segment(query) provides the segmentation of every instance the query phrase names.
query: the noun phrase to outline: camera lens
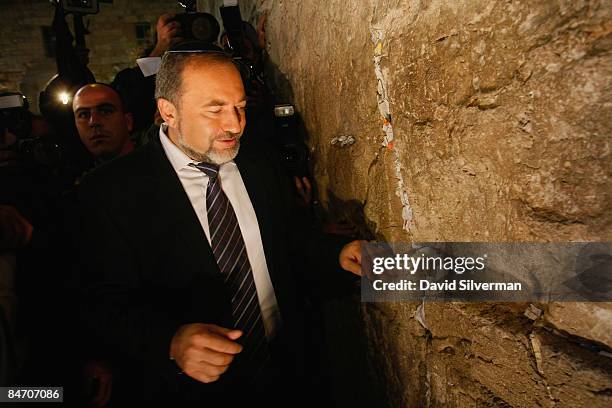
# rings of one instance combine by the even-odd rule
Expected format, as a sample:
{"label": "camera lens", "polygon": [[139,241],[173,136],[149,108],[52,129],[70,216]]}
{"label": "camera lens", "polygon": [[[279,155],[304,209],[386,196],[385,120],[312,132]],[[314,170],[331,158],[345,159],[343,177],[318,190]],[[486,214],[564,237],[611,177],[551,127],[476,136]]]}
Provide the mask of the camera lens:
{"label": "camera lens", "polygon": [[203,17],[198,17],[193,20],[192,26],[192,32],[195,39],[209,42],[214,31],[212,26],[209,20]]}
{"label": "camera lens", "polygon": [[307,165],[308,157],[308,151],[305,145],[299,144],[288,143],[283,146],[282,151],[282,159],[287,169],[292,173],[298,175],[302,175],[306,174]]}

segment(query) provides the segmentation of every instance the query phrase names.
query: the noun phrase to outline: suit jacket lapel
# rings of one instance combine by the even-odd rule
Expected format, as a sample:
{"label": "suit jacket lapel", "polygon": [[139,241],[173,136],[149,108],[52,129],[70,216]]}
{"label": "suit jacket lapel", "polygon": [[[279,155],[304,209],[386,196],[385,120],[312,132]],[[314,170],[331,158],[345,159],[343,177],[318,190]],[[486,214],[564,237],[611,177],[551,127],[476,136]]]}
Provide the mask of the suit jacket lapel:
{"label": "suit jacket lapel", "polygon": [[[154,138],[149,145],[144,148],[149,150],[153,187],[156,193],[157,206],[160,210],[160,218],[165,212],[173,214],[172,219],[177,223],[171,227],[173,235],[167,239],[181,239],[192,257],[192,261],[201,263],[203,269],[211,275],[218,279],[220,274],[214,255],[199,221],[176,173],[166,156],[158,139]],[[271,212],[272,198],[266,187],[266,177],[262,175],[262,167],[254,156],[242,151],[235,160],[257,217],[259,227],[269,272],[274,283],[276,273],[275,262],[273,213]]]}
{"label": "suit jacket lapel", "polygon": [[190,262],[200,263],[204,271],[218,279],[220,275],[217,264],[205,234],[186,193],[174,169],[165,154],[159,141],[156,137],[151,143],[144,148],[149,149],[151,167],[156,198],[155,206],[159,209],[159,216],[164,218],[164,213],[173,215],[169,218],[175,223],[171,227],[168,239],[178,239],[182,241],[190,258]]}

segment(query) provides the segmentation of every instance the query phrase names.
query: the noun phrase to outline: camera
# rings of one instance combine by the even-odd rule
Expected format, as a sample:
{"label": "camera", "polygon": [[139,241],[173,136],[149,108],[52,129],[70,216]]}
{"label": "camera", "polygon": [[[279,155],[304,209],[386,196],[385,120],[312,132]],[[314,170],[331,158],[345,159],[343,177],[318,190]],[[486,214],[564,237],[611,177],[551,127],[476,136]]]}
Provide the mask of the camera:
{"label": "camera", "polygon": [[246,56],[244,41],[243,23],[240,12],[239,6],[235,5],[233,6],[223,6],[219,8],[226,35],[227,35],[228,49],[233,55],[244,57]]}
{"label": "camera", "polygon": [[219,8],[225,31],[222,40],[222,46],[232,57],[237,64],[243,79],[247,88],[247,93],[252,88],[263,86],[263,70],[257,42],[257,34],[255,30],[249,23],[242,21],[239,6],[223,6]]}
{"label": "camera", "polygon": [[308,148],[298,135],[297,119],[293,105],[287,104],[282,105],[276,105],[274,109],[275,123],[275,133],[280,150],[281,160],[286,169],[290,175],[300,177],[308,176],[308,167],[309,153]]}
{"label": "camera", "polygon": [[27,98],[23,95],[19,93],[2,93],[0,96],[0,135],[4,136],[7,131],[13,134],[18,139],[26,137],[30,134],[31,128],[31,120],[29,110],[28,112],[29,104]]}
{"label": "camera", "polygon": [[0,134],[3,138],[9,133],[15,136],[15,141],[8,145],[1,147],[5,150],[11,151],[17,154],[26,165],[41,165],[50,166],[55,165],[59,162],[61,155],[59,146],[46,138],[36,137],[32,136],[32,116],[28,109],[29,105],[26,97],[19,93],[2,93],[0,96]]}
{"label": "camera", "polygon": [[216,42],[220,32],[220,28],[219,24],[214,16],[208,13],[200,13],[196,12],[196,0],[178,2],[179,4],[185,8],[185,13],[177,14],[173,20],[180,23],[181,29],[181,37],[185,40],[196,40],[212,44]]}

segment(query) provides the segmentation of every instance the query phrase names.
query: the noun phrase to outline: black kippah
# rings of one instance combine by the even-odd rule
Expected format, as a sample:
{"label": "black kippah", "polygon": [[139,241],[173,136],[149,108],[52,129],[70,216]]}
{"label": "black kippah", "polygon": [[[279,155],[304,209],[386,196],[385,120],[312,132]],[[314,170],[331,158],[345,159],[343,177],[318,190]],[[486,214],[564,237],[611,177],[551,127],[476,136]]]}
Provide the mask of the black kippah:
{"label": "black kippah", "polygon": [[214,44],[207,42],[195,40],[188,40],[176,44],[171,47],[167,52],[174,53],[217,53],[225,55],[232,57],[226,53],[223,49]]}

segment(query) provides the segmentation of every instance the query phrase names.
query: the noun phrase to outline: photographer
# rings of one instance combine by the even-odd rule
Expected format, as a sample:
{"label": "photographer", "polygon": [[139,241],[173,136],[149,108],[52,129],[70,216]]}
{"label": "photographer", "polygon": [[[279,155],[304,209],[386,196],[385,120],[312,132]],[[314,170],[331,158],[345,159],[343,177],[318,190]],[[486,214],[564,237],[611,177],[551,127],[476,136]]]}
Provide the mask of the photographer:
{"label": "photographer", "polygon": [[166,13],[159,16],[156,26],[156,40],[153,50],[147,55],[150,57],[161,57],[171,46],[183,40],[181,36],[181,27],[180,22],[175,19],[176,15],[174,14]]}
{"label": "photographer", "polygon": [[[196,40],[211,44],[216,44],[220,30],[219,24],[212,14],[196,12],[196,1],[179,2],[185,9],[184,13],[171,14],[167,13],[163,14],[158,18],[156,26],[156,40],[153,46],[143,52],[143,58],[139,59],[138,65],[150,63],[147,59],[153,59],[161,57],[170,47],[184,41]],[[141,67],[126,68],[119,72],[111,83],[112,87],[117,90],[126,103],[126,109],[133,113],[134,123],[134,131],[131,136],[137,147],[146,144],[152,137],[156,137],[161,122],[154,99],[155,75],[148,72],[144,75]]]}
{"label": "photographer", "polygon": [[17,338],[13,361],[5,360],[10,366],[0,367],[0,375],[17,384],[39,384],[62,383],[67,389],[67,399],[78,394],[79,356],[73,342],[74,320],[72,316],[74,286],[70,270],[76,256],[70,236],[73,230],[68,222],[70,213],[74,208],[67,193],[72,187],[72,179],[62,174],[61,153],[53,141],[55,136],[44,119],[29,112],[27,100],[20,93],[0,94],[0,185],[4,187],[0,191],[0,263],[2,308],[6,315],[9,337],[3,336],[0,341]]}
{"label": "photographer", "polygon": [[29,104],[26,98],[20,93],[1,93],[0,98],[0,183],[4,186],[0,195],[0,203],[8,203],[14,205],[27,215],[36,217],[44,214],[47,199],[58,195],[62,187],[62,182],[59,161],[61,154],[58,146],[55,142],[53,133],[44,119],[29,112]]}
{"label": "photographer", "polygon": [[17,321],[18,297],[16,291],[16,284],[18,263],[16,254],[31,243],[33,228],[31,222],[23,215],[22,211],[32,214],[33,205],[26,198],[26,191],[32,187],[31,179],[25,176],[24,161],[19,149],[20,139],[29,136],[31,128],[31,117],[26,108],[27,102],[23,95],[7,93],[0,96],[0,164],[0,183],[3,187],[0,198],[0,340],[2,351],[0,370],[0,383],[4,386],[11,384],[15,379],[19,365],[23,362],[14,346],[17,342]]}
{"label": "photographer", "polygon": [[[132,139],[137,146],[143,144],[148,140],[147,133],[149,129],[153,124],[157,108],[154,100],[155,76],[149,76],[145,77],[138,66],[121,70],[115,77],[111,85],[121,96],[125,102],[125,109],[133,114],[133,132]],[[156,40],[154,45],[151,49],[144,52],[144,57],[159,57],[173,45],[183,40],[181,36],[181,27],[174,14],[165,13],[158,18],[156,26]]]}

